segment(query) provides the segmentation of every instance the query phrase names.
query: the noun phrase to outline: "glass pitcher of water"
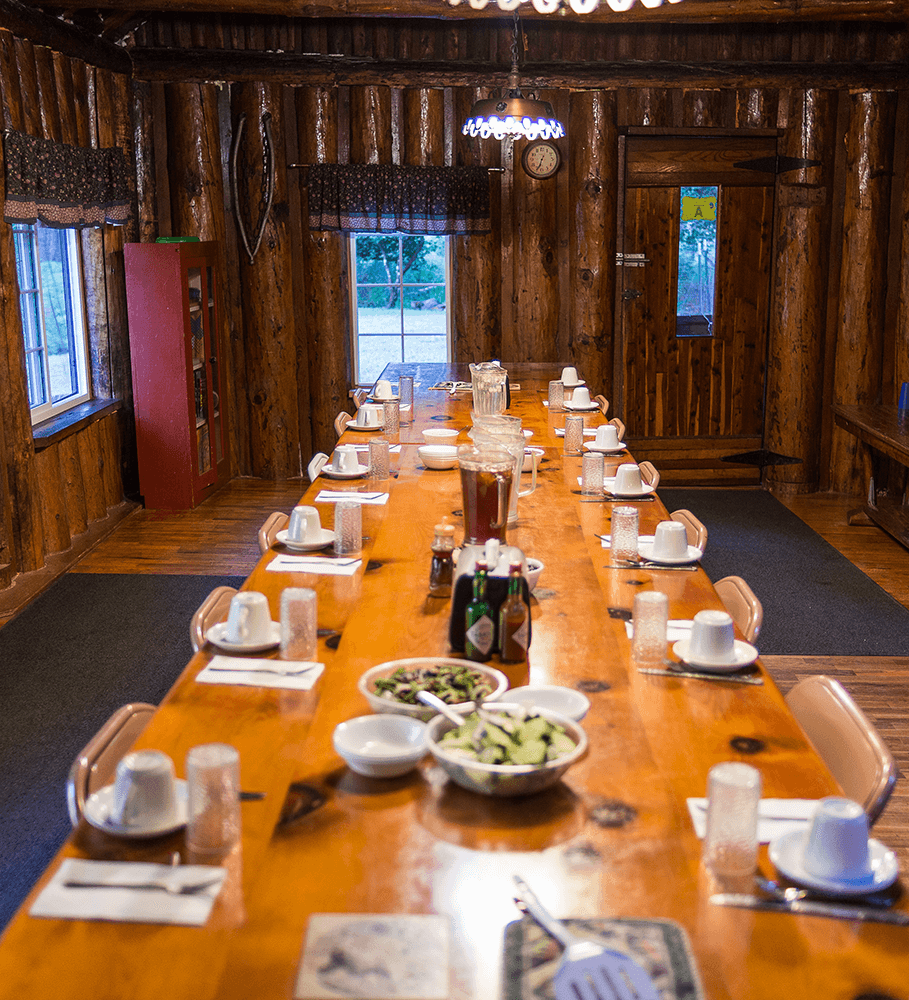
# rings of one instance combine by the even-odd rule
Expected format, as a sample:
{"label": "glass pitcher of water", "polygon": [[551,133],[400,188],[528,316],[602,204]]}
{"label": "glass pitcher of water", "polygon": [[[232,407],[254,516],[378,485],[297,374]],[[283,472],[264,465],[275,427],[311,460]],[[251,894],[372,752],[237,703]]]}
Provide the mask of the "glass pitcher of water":
{"label": "glass pitcher of water", "polygon": [[473,410],[482,415],[495,415],[505,413],[507,397],[506,383],[507,379],[507,372],[499,364],[491,362],[469,364],[473,393]]}

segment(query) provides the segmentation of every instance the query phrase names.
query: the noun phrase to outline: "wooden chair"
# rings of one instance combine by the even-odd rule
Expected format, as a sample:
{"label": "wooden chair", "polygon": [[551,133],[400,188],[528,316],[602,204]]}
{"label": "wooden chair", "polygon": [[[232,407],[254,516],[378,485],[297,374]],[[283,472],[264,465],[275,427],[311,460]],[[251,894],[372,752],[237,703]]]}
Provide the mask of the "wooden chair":
{"label": "wooden chair", "polygon": [[728,576],[714,583],[714,587],[724,606],[747,641],[752,642],[758,637],[763,617],[762,604],[745,581],[739,576]]}
{"label": "wooden chair", "polygon": [[369,394],[367,390],[363,388],[358,388],[350,391],[349,394],[355,405],[356,409],[359,409],[362,404],[368,399]]}
{"label": "wooden chair", "polygon": [[618,434],[619,441],[623,442],[626,428],[624,423],[620,418],[614,417],[606,422],[614,426],[615,426]]}
{"label": "wooden chair", "polygon": [[111,783],[119,762],[131,748],[156,710],[156,706],[146,703],[130,703],[116,710],[77,756],[70,769],[66,785],[67,805],[72,826],[76,826],[81,819],[85,802],[95,791]]}
{"label": "wooden chair", "polygon": [[785,696],[787,704],[812,744],[824,761],[846,796],[862,805],[872,824],[879,817],[893,790],[898,774],[893,757],[874,725],[837,680],[824,675],[816,675],[798,682]]}
{"label": "wooden chair", "polygon": [[258,534],[258,541],[260,553],[264,555],[269,550],[276,540],[277,533],[286,528],[289,522],[289,515],[282,512],[273,512],[268,517],[260,528]]}
{"label": "wooden chair", "polygon": [[609,406],[609,402],[603,394],[599,394],[593,397],[593,401],[598,404],[604,416],[608,410]]}
{"label": "wooden chair", "polygon": [[231,600],[238,590],[228,586],[221,586],[215,588],[203,601],[192,617],[190,625],[190,638],[193,651],[198,652],[205,643],[205,633],[211,625],[226,619]]}
{"label": "wooden chair", "polygon": [[708,536],[708,532],[704,524],[687,509],[682,509],[671,513],[669,519],[685,524],[688,544],[697,547],[703,552],[706,546]]}
{"label": "wooden chair", "polygon": [[346,429],[348,421],[351,419],[351,414],[343,410],[339,412],[334,421],[334,428],[339,439]]}
{"label": "wooden chair", "polygon": [[660,473],[649,461],[645,461],[638,464],[642,479],[646,484],[652,486],[655,490],[658,486],[660,481]]}

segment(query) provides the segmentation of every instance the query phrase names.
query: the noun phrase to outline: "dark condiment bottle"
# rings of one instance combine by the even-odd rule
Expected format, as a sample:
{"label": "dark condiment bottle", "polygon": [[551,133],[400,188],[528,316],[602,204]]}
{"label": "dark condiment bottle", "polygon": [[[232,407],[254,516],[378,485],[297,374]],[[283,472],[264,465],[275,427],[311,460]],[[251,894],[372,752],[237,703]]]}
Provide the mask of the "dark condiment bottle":
{"label": "dark condiment bottle", "polygon": [[436,597],[451,597],[454,566],[452,553],[454,548],[454,526],[443,522],[435,526],[435,534],[432,544],[432,557],[430,573],[429,595]]}
{"label": "dark condiment bottle", "polygon": [[500,609],[499,630],[500,660],[507,663],[517,663],[526,660],[529,635],[529,611],[523,599],[521,562],[511,562],[510,566],[507,596]]}
{"label": "dark condiment bottle", "polygon": [[479,662],[485,662],[491,658],[495,635],[495,628],[491,609],[487,597],[487,576],[488,568],[485,562],[477,561],[475,568],[473,586],[473,597],[466,607],[465,616],[465,654],[468,659]]}

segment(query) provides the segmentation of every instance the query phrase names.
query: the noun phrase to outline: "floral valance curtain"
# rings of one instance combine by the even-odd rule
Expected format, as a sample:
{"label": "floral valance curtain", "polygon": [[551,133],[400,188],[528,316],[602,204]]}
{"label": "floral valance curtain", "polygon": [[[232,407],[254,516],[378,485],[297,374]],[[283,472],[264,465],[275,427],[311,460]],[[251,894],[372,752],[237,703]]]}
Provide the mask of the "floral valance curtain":
{"label": "floral valance curtain", "polygon": [[4,132],[4,149],[6,180],[5,220],[10,223],[33,223],[37,221],[54,228],[80,228],[112,224],[124,224],[129,218],[131,201],[128,180],[128,163],[122,150],[118,148],[95,149],[69,146],[9,129]]}
{"label": "floral valance curtain", "polygon": [[318,164],[309,166],[308,187],[309,223],[311,230],[335,230],[361,232],[397,232],[421,234],[462,234],[491,232],[488,170],[481,167],[422,167],[418,166]]}

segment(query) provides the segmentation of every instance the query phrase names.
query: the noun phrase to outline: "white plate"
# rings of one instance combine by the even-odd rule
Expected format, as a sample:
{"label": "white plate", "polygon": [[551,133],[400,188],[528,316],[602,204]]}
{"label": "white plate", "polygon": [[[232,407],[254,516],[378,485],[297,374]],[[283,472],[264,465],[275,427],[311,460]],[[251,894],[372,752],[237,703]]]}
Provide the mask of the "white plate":
{"label": "white plate", "polygon": [[642,489],[640,493],[615,493],[614,489],[615,481],[615,477],[604,478],[604,488],[606,492],[618,497],[631,499],[637,497],[647,496],[655,492],[655,488],[651,485],[647,484],[642,484]]}
{"label": "white plate", "polygon": [[835,895],[849,896],[858,895],[885,889],[894,883],[899,873],[899,866],[895,854],[874,838],[869,840],[872,872],[869,876],[859,881],[828,880],[810,874],[802,867],[805,845],[809,830],[795,830],[778,838],[769,844],[769,856],[772,863],[785,878],[799,885]]}
{"label": "white plate", "polygon": [[602,447],[593,443],[585,443],[584,447],[588,450],[602,453],[606,455],[615,454],[619,454],[627,450],[627,446],[622,443],[616,448],[608,448]]}
{"label": "white plate", "polygon": [[583,379],[573,383],[563,382],[563,387],[567,389],[573,389],[586,384],[585,380]]}
{"label": "white plate", "polygon": [[293,550],[306,552],[309,551],[315,551],[325,548],[334,542],[335,535],[334,531],[328,529],[320,528],[318,534],[311,541],[300,541],[289,539],[287,531],[283,530],[276,533],[276,537],[277,541]]}
{"label": "white plate", "polygon": [[384,429],[384,424],[366,426],[357,424],[355,417],[351,417],[346,424],[348,430],[367,432],[379,431]]}
{"label": "white plate", "polygon": [[188,802],[187,781],[175,778],[176,817],[167,821],[160,821],[145,826],[123,825],[110,819],[114,801],[114,788],[113,784],[104,787],[91,795],[84,804],[83,813],[88,823],[94,827],[110,834],[131,838],[148,838],[170,833],[186,825],[188,812]]}
{"label": "white plate", "polygon": [[228,623],[221,622],[214,625],[206,632],[205,638],[215,646],[229,652],[249,653],[263,651],[278,646],[280,642],[280,622],[271,621],[271,636],[267,641],[247,643],[248,642],[238,643],[228,640],[226,632]]}
{"label": "white plate", "polygon": [[366,465],[358,464],[358,472],[342,472],[334,470],[328,463],[322,469],[320,474],[328,478],[343,480],[347,480],[361,478],[367,475],[370,468]]}
{"label": "white plate", "polygon": [[571,400],[563,402],[564,409],[585,412],[590,412],[599,410],[599,404],[593,401],[588,404],[576,404]]}
{"label": "white plate", "polygon": [[685,556],[673,558],[669,557],[661,557],[653,554],[653,542],[642,542],[639,537],[639,545],[638,550],[641,557],[647,561],[669,565],[682,565],[698,561],[701,559],[703,553],[697,546],[687,545],[687,553]]}
{"label": "white plate", "polygon": [[392,394],[394,395],[388,396],[371,395],[369,399],[378,403],[382,403],[399,399],[398,395]]}
{"label": "white plate", "polygon": [[758,652],[755,647],[741,640],[734,640],[733,659],[726,663],[708,663],[693,661],[688,658],[688,651],[689,639],[683,639],[673,644],[673,652],[679,659],[700,671],[719,673],[730,673],[754,663],[758,656]]}

